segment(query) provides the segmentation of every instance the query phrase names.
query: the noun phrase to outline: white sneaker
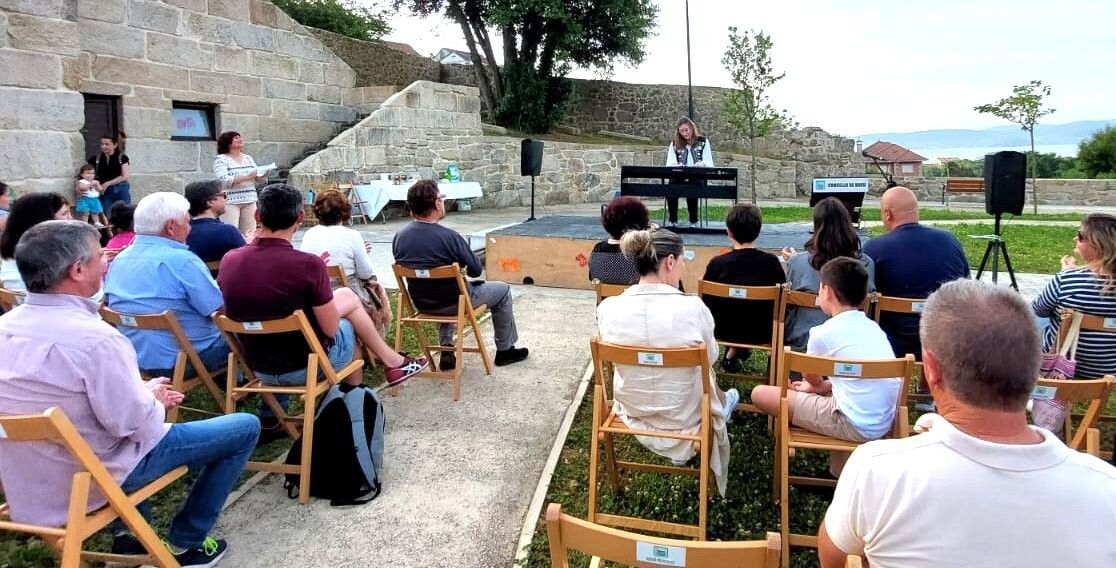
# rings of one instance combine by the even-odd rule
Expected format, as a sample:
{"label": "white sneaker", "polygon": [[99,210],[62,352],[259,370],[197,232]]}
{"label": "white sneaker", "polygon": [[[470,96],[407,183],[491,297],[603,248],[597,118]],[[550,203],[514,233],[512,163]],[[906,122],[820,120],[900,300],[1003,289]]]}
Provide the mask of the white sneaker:
{"label": "white sneaker", "polygon": [[732,388],[725,392],[725,401],[723,410],[723,414],[726,422],[731,422],[738,403],[740,399],[740,395],[737,389]]}

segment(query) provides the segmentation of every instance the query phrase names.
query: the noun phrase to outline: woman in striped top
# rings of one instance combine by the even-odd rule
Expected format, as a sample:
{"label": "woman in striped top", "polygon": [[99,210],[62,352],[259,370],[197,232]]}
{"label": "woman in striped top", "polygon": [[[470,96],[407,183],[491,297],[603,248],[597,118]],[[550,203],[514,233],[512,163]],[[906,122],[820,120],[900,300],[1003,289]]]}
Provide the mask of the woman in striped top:
{"label": "woman in striped top", "polygon": [[257,198],[256,181],[259,177],[256,164],[250,155],[243,153],[244,144],[240,134],[234,131],[221,133],[217,141],[217,154],[214,160],[214,175],[223,182],[227,193],[227,204],[225,213],[220,216],[221,221],[238,227],[239,231],[246,234],[253,230],[256,224],[254,219]]}
{"label": "woman in striped top", "polygon": [[[1060,322],[1057,314],[1060,309],[1068,308],[1092,315],[1116,318],[1116,216],[1105,214],[1090,214],[1083,221],[1075,238],[1075,251],[1087,264],[1079,268],[1073,256],[1062,257],[1062,269],[1031,304],[1037,316],[1051,318],[1051,324],[1044,332],[1044,349],[1049,350],[1056,341]],[[1116,374],[1116,333],[1098,332],[1081,332],[1076,355],[1076,374],[1079,379],[1098,378],[1106,374]]]}

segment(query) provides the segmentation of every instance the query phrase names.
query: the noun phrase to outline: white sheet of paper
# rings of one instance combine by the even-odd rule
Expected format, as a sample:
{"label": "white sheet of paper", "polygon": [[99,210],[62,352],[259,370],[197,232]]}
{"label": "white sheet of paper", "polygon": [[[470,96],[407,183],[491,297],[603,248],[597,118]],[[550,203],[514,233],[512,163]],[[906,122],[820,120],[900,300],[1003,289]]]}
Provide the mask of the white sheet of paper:
{"label": "white sheet of paper", "polygon": [[277,165],[273,162],[268,164],[256,167],[257,177],[261,177],[267,174],[269,171],[277,169]]}

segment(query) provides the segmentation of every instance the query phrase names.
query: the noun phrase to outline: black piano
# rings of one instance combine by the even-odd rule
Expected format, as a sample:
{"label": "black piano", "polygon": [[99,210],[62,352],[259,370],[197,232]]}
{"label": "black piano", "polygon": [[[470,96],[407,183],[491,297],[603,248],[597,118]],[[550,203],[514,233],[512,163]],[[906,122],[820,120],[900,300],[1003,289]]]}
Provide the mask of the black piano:
{"label": "black piano", "polygon": [[[624,196],[664,198],[664,222],[665,220],[665,198],[669,196],[682,198],[691,197],[732,201],[735,205],[737,199],[738,173],[737,168],[711,167],[651,166],[633,166],[621,166],[620,183],[620,195]],[[705,217],[704,205],[699,216],[699,226],[686,229],[678,227],[679,232],[720,232],[724,230],[723,222],[710,223]]]}

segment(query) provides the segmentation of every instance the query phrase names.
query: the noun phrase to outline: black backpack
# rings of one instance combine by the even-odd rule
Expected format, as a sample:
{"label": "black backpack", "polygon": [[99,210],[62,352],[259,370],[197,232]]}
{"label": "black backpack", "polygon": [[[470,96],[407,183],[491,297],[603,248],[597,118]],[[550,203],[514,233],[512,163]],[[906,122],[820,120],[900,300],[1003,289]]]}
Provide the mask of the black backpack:
{"label": "black backpack", "polygon": [[[313,447],[311,451],[311,465],[310,496],[329,500],[332,506],[364,504],[376,498],[381,492],[380,474],[382,467],[385,421],[381,401],[371,387],[341,384],[332,386],[322,400],[314,420]],[[284,486],[290,498],[298,498],[300,474],[286,474]],[[287,465],[301,464],[302,437],[293,442],[286,460]]]}

